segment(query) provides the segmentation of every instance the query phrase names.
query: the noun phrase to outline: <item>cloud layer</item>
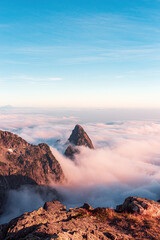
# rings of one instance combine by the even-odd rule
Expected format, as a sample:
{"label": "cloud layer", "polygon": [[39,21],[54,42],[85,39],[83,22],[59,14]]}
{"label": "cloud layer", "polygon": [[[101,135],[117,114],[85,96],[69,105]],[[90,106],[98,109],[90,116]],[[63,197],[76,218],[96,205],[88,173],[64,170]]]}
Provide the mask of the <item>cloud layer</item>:
{"label": "cloud layer", "polygon": [[[125,198],[131,195],[149,198],[155,200],[160,199],[160,121],[123,121],[96,123],[88,123],[73,116],[62,117],[57,114],[49,114],[48,112],[28,114],[23,112],[12,114],[7,113],[0,115],[0,128],[9,130],[18,134],[29,142],[36,144],[41,142],[45,142],[49,144],[54,155],[60,163],[67,178],[67,183],[59,186],[49,183],[63,195],[63,203],[70,207],[79,206],[86,202],[90,203],[93,207],[100,206],[113,207],[123,202]],[[92,140],[96,150],[91,150],[84,147],[80,147],[81,154],[77,155],[75,161],[70,160],[63,155],[66,146],[65,144],[76,122],[83,122],[83,126],[86,131]],[[41,197],[30,193],[30,199],[26,199],[28,203],[37,201],[37,205],[30,206],[29,211],[34,209],[43,203]],[[27,210],[27,205],[24,200],[25,206],[22,204],[21,211],[17,209],[17,215]],[[23,195],[23,191],[19,191],[17,195],[14,193],[21,201],[21,195]],[[32,199],[34,196],[37,200]],[[57,142],[58,138],[61,140]]]}
{"label": "cloud layer", "polygon": [[[68,179],[65,191],[63,186],[62,191],[66,192],[66,198],[70,205],[74,201],[78,204],[87,201],[94,206],[106,206],[115,207],[116,204],[120,204],[125,198],[131,195],[149,198],[156,200],[160,199],[160,146],[159,148],[160,138],[159,134],[160,130],[160,126],[159,123],[147,122],[127,122],[121,123],[106,124],[95,124],[86,126],[87,131],[93,140],[96,150],[92,150],[81,147],[81,154],[77,156],[75,162],[68,160],[60,153],[56,149],[52,149],[53,153],[59,161]],[[71,202],[70,200],[71,192],[73,197]],[[70,192],[68,195],[66,189]]]}

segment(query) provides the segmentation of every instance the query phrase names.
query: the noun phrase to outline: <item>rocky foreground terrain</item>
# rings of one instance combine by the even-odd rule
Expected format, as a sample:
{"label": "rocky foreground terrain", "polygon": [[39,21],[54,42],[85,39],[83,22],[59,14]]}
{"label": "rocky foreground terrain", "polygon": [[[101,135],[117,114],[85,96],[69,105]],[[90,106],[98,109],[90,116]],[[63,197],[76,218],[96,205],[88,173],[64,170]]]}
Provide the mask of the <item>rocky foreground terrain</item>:
{"label": "rocky foreground terrain", "polygon": [[58,201],[48,202],[45,203],[43,209],[42,207],[37,210],[30,213],[26,213],[12,220],[8,223],[0,226],[0,240],[13,240],[17,239],[22,240],[51,240],[55,239],[60,240],[81,240],[85,239],[96,240],[100,239],[103,240],[107,239],[116,240],[124,240],[135,239],[139,240],[144,239],[149,239],[156,240],[160,239],[160,203],[147,199],[132,197],[128,197],[122,205],[118,206],[116,210],[105,208],[92,208],[90,205],[86,204],[79,208],[74,208],[67,211],[65,206]]}

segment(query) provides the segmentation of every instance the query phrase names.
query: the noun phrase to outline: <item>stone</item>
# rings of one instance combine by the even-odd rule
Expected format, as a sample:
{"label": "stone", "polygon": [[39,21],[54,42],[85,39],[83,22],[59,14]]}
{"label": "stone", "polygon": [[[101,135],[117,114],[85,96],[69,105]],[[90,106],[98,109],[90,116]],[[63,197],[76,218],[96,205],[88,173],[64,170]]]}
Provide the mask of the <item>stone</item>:
{"label": "stone", "polygon": [[[113,209],[103,208],[97,208],[88,212],[88,209],[92,209],[90,205],[86,203],[80,208],[74,208],[70,211],[67,211],[64,205],[57,201],[45,202],[43,209],[42,207],[35,211],[28,213],[26,213],[12,220],[8,223],[0,225],[0,240],[13,240],[17,239],[24,240],[49,240],[53,239],[66,240],[79,240],[83,239],[98,240],[129,240],[133,239],[137,240],[144,239],[151,239],[155,240],[160,239],[160,235],[159,218],[157,214],[160,207],[159,203],[148,199],[128,197],[122,205],[120,213]],[[149,211],[144,214],[140,214],[137,207],[143,208],[143,211]],[[108,215],[110,211],[113,212],[111,216]]]}
{"label": "stone", "polygon": [[91,140],[87,134],[81,126],[77,124],[72,132],[72,133],[69,138],[70,139],[68,139],[70,143],[74,144],[76,146],[85,146],[91,149],[94,149],[94,147]]}
{"label": "stone", "polygon": [[93,144],[91,140],[87,134],[81,126],[77,124],[73,130],[71,135],[70,136],[68,140],[70,144],[67,148],[64,153],[64,155],[72,160],[76,159],[75,158],[75,155],[80,153],[80,149],[78,149],[79,146],[83,146],[87,147],[91,149],[95,149],[94,148]]}
{"label": "stone", "polygon": [[79,149],[76,148],[76,147],[69,145],[65,151],[65,153],[64,153],[66,157],[68,157],[73,160],[75,159],[75,154],[79,154],[80,153]]}
{"label": "stone", "polygon": [[129,197],[127,198],[126,198],[123,204],[116,207],[116,211],[119,212],[136,213],[136,214],[145,215],[150,215],[158,217],[160,216],[160,203],[159,203],[155,201],[143,198],[137,197]]}

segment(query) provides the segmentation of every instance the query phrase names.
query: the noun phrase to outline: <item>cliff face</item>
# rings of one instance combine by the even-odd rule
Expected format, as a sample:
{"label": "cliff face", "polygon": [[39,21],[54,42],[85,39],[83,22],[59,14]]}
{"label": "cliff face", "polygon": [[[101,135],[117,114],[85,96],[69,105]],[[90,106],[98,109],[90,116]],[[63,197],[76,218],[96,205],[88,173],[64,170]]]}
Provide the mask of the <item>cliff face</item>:
{"label": "cliff face", "polygon": [[[51,152],[49,146],[43,143],[38,145],[33,145],[28,143],[24,140],[18,136],[12,133],[4,131],[0,131],[0,175],[3,176],[18,175],[25,176],[30,178],[38,184],[47,184],[51,180],[55,182],[60,182],[64,180],[64,175],[60,165]],[[6,188],[7,186],[7,180],[6,182]],[[16,189],[16,182],[15,187]]]}
{"label": "cliff face", "polygon": [[[39,210],[24,214],[19,217],[12,220],[8,223],[0,226],[0,239],[3,240],[25,239],[30,240],[46,240],[50,239],[65,240],[82,240],[86,239],[95,240],[101,239],[102,240],[113,240],[150,239],[155,240],[160,239],[160,229],[159,225],[160,221],[159,217],[160,215],[160,204],[156,202],[141,198],[137,198],[129,197],[122,206],[121,212],[117,212],[116,210],[107,208],[92,208],[90,205],[86,204],[79,208],[74,208],[67,211],[65,206],[57,201],[49,202],[45,203],[44,207],[39,208]],[[130,211],[131,204],[133,207],[134,211]],[[138,211],[141,207],[144,211]]]}
{"label": "cliff face", "polygon": [[18,136],[12,133],[5,131],[0,131],[0,215],[3,211],[3,207],[6,200],[6,194],[9,190],[18,188],[23,185],[45,185],[52,181],[55,182],[62,182],[64,179],[64,175],[61,167],[59,163],[53,155],[48,145],[43,143],[38,145],[33,145],[28,143],[24,140]]}

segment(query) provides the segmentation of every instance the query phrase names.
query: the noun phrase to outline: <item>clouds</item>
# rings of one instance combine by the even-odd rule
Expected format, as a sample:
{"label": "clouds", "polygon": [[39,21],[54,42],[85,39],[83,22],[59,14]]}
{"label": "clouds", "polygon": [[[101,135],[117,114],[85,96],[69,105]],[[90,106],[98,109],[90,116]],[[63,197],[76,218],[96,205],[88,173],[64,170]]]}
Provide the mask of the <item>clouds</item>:
{"label": "clouds", "polygon": [[97,149],[93,150],[81,147],[81,151],[80,155],[77,155],[75,162],[72,161],[66,158],[60,153],[56,149],[52,148],[53,153],[59,161],[68,180],[67,184],[58,188],[65,196],[65,203],[67,206],[80,205],[87,201],[94,206],[105,206],[114,207],[122,202],[127,197],[131,195],[136,196],[144,197],[156,200],[160,199],[160,133],[160,126],[158,122],[128,121],[123,122],[117,122],[110,124],[89,124],[83,125]]}
{"label": "clouds", "polygon": [[55,190],[51,189],[47,189],[47,187],[43,186],[23,186],[16,190],[10,190],[8,193],[8,198],[6,203],[5,204],[4,209],[4,213],[0,218],[0,224],[1,224],[5,223],[18,216],[27,211],[28,212],[29,211],[38,210],[38,208],[43,206],[45,202],[54,199],[56,200],[60,198],[60,197]]}
{"label": "clouds", "polygon": [[160,180],[159,171],[160,173],[160,165],[159,167],[160,159],[160,152],[158,144],[156,141],[145,141],[126,140],[117,142],[113,144],[115,145],[99,148],[93,151],[85,148],[81,148],[81,154],[77,156],[75,163],[65,158],[54,149],[53,148],[53,152],[56,157],[59,161],[68,179],[68,184],[77,186],[82,185],[80,186],[86,185],[90,186],[98,184],[104,184],[108,185],[113,184],[124,184],[131,187],[143,186],[143,185],[152,183],[155,180],[159,182]]}
{"label": "clouds", "polygon": [[[3,114],[0,118],[0,128],[7,129],[16,133],[31,143],[37,144],[41,142],[45,142],[50,145],[51,150],[60,163],[67,178],[67,183],[55,186],[51,181],[51,186],[56,189],[63,197],[63,203],[68,207],[79,206],[86,202],[94,206],[106,206],[113,207],[123,202],[125,198],[131,195],[136,196],[144,197],[156,200],[160,199],[160,123],[158,120],[142,121],[125,120],[118,121],[88,122],[85,121],[85,115],[81,114],[81,119],[70,115],[64,117],[57,112],[37,110],[32,113],[28,110],[18,110],[15,113],[15,109],[3,110]],[[92,140],[96,150],[91,150],[80,146],[81,153],[77,155],[74,162],[64,156],[63,154],[66,147],[65,143],[70,135],[72,130],[77,123],[81,124],[83,121],[82,125]],[[38,203],[42,201],[37,200]]]}
{"label": "clouds", "polygon": [[[54,155],[59,161],[68,180],[67,185],[56,188],[64,195],[66,205],[71,207],[75,206],[79,206],[86,202],[90,203],[94,207],[100,206],[113,207],[123,202],[124,199],[129,196],[136,196],[149,198],[155,200],[160,199],[160,147],[159,149],[160,138],[153,135],[153,140],[151,135],[145,135],[144,138],[136,133],[127,138],[126,135],[116,132],[116,135],[120,134],[120,136],[116,140],[113,132],[113,136],[109,135],[103,139],[103,147],[99,146],[102,140],[97,139],[97,143],[92,135],[90,135],[98,149],[92,150],[81,147],[81,154],[77,156],[75,162],[67,159],[55,149],[52,149]],[[106,146],[105,146],[105,139],[107,139]],[[125,123],[123,127],[125,129]]]}
{"label": "clouds", "polygon": [[17,75],[13,76],[15,75],[8,77],[0,78],[0,81],[6,83],[6,82],[10,82],[11,84],[13,81],[15,85],[16,83],[21,84],[30,83],[35,84],[46,84],[53,83],[55,81],[60,81],[63,79],[59,77],[51,77],[47,78],[33,77],[25,75]]}

